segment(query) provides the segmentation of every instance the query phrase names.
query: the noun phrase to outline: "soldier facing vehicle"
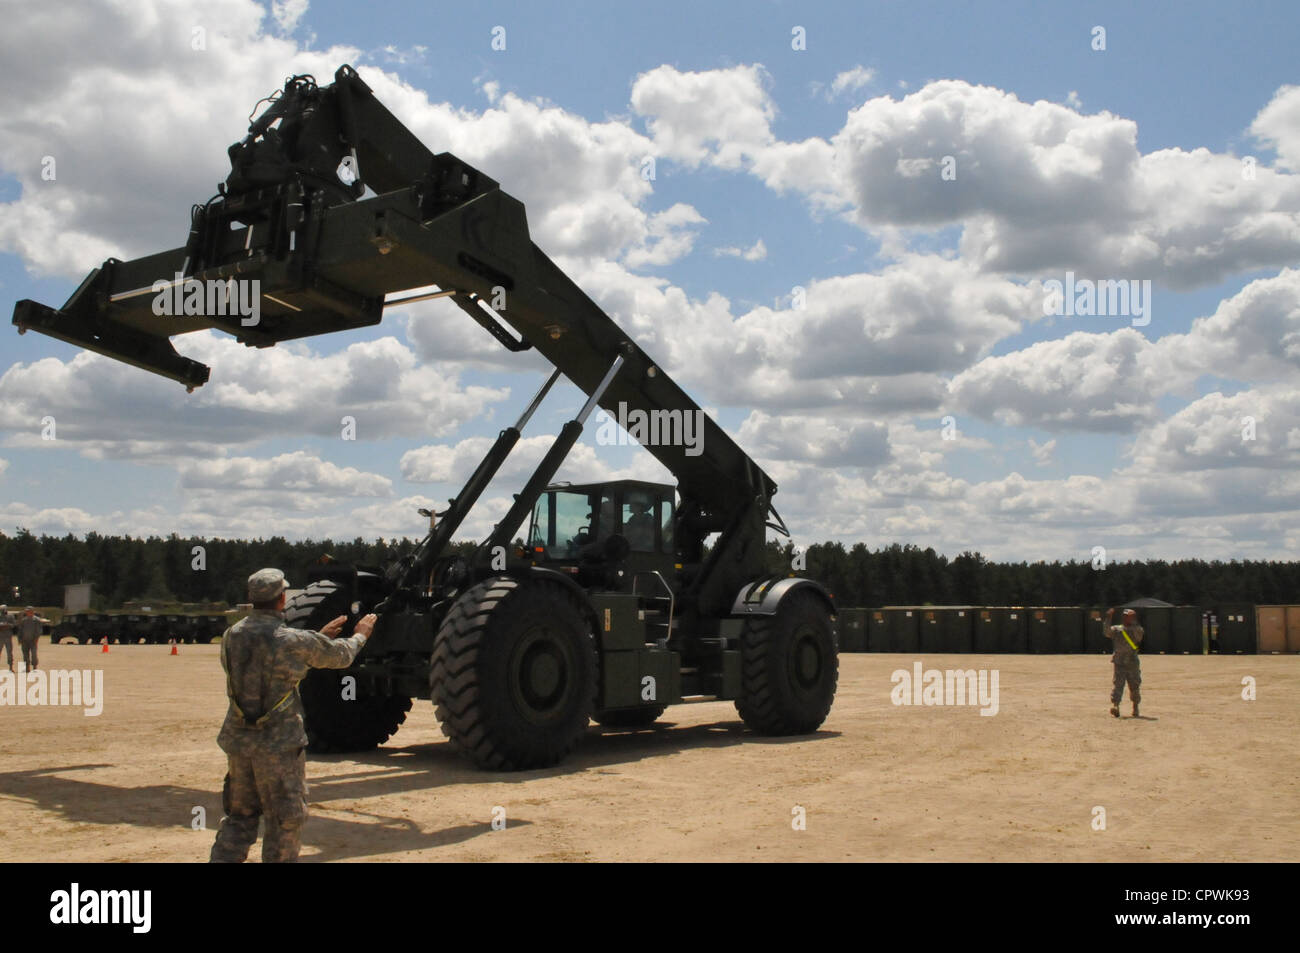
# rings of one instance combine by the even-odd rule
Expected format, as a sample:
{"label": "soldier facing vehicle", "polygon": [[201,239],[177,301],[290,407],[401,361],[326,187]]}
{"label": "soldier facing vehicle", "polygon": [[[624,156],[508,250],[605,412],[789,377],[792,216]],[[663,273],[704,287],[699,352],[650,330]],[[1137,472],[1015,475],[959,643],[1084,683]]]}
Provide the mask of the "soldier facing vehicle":
{"label": "soldier facing vehicle", "polygon": [[337,638],[348,618],[340,615],[316,632],[291,628],[283,623],[287,580],[279,569],[263,569],[248,578],[248,595],[254,611],[224,632],[220,658],[227,675],[228,711],[217,741],[229,759],[223,790],[224,817],[209,856],[212,862],[243,862],[258,835],[259,819],[266,818],[261,859],[265,862],[297,861],[302,827],[307,815],[306,735],[298,684],[311,668],[348,668],[369,638],[377,618],[373,613],[360,619],[351,638]]}
{"label": "soldier facing vehicle", "polygon": [[1123,698],[1124,690],[1127,685],[1132,705],[1132,717],[1139,717],[1141,675],[1139,651],[1144,635],[1144,628],[1138,624],[1137,612],[1131,608],[1123,610],[1123,625],[1111,625],[1115,609],[1107,609],[1104,628],[1106,637],[1112,640],[1114,648],[1112,659],[1114,669],[1110,713],[1114,717],[1120,717],[1119,706]]}

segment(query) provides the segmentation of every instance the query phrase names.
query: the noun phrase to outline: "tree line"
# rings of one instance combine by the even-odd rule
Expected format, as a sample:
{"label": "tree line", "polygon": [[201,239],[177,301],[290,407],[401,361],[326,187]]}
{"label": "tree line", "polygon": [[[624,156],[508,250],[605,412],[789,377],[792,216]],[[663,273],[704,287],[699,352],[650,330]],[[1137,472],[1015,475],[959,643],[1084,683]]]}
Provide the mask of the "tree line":
{"label": "tree line", "polygon": [[[1221,602],[1300,604],[1300,562],[1249,560],[1152,560],[1109,563],[1102,570],[1085,561],[994,562],[973,551],[950,559],[931,548],[895,544],[872,550],[861,542],[848,547],[838,542],[814,544],[801,553],[788,543],[767,542],[767,567],[774,573],[798,572],[824,582],[840,606],[926,605],[1117,605],[1138,597],[1152,597],[1176,604],[1212,605]],[[64,584],[92,583],[92,609],[117,609],[125,602],[237,604],[246,600],[246,578],[267,565],[284,569],[292,584],[301,585],[306,568],[325,554],[342,563],[382,566],[414,549],[416,540],[289,541],[281,537],[249,540],[88,535],[36,536],[22,528],[11,536],[0,533],[0,603],[62,606]],[[467,542],[456,545],[467,551],[475,545]]]}
{"label": "tree line", "polygon": [[379,566],[412,550],[417,542],[408,539],[340,542],[325,540],[289,541],[281,537],[250,540],[204,539],[200,538],[107,536],[92,532],[84,537],[35,535],[21,528],[13,537],[0,533],[0,603],[62,606],[64,584],[92,583],[92,610],[99,611],[120,608],[126,601],[163,604],[245,603],[247,577],[260,568],[281,567],[295,587],[304,582],[304,570],[326,553],[341,562]]}
{"label": "tree line", "polygon": [[[1137,598],[1151,597],[1175,604],[1209,606],[1219,603],[1300,604],[1300,562],[1290,561],[1180,559],[1114,562],[1095,569],[1090,561],[995,562],[969,550],[951,559],[930,548],[896,544],[872,550],[860,542],[847,548],[841,543],[830,542],[809,546],[801,559],[807,568],[799,573],[819,580],[829,588],[839,606],[877,607],[885,605],[1061,605],[1116,606]],[[775,571],[789,571],[797,553],[792,546],[768,542],[769,566]]]}

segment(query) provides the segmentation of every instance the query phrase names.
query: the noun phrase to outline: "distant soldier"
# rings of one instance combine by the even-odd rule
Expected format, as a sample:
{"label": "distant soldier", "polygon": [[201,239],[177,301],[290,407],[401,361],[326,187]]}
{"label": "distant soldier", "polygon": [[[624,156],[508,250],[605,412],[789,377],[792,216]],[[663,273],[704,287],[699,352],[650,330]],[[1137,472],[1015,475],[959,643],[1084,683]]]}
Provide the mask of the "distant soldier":
{"label": "distant soldier", "polygon": [[46,620],[36,615],[33,607],[28,606],[16,626],[23,658],[27,671],[35,671],[38,667],[38,641],[42,631],[42,625]]}
{"label": "distant soldier", "polygon": [[1105,635],[1112,640],[1114,651],[1112,657],[1114,672],[1110,714],[1116,718],[1120,717],[1119,706],[1122,700],[1125,686],[1127,684],[1132,704],[1132,717],[1138,717],[1139,713],[1141,676],[1139,656],[1139,646],[1143,643],[1144,629],[1138,623],[1137,612],[1132,609],[1126,609],[1123,614],[1123,625],[1110,625],[1114,608],[1107,610],[1105,621]]}
{"label": "distant soldier", "polygon": [[318,632],[295,629],[284,625],[282,618],[288,584],[280,569],[262,569],[248,578],[248,594],[254,611],[223,633],[221,653],[230,705],[217,742],[229,758],[223,793],[224,816],[210,854],[210,862],[243,862],[257,837],[259,818],[265,817],[262,862],[296,862],[300,848],[301,828],[307,816],[307,796],[305,747],[307,743],[298,684],[311,668],[347,668],[373,632],[376,615],[363,616],[350,639],[336,639],[347,620],[338,616]]}
{"label": "distant soldier", "polygon": [[3,646],[9,671],[14,672],[12,639],[15,625],[14,617],[8,611],[7,605],[0,605],[0,646]]}

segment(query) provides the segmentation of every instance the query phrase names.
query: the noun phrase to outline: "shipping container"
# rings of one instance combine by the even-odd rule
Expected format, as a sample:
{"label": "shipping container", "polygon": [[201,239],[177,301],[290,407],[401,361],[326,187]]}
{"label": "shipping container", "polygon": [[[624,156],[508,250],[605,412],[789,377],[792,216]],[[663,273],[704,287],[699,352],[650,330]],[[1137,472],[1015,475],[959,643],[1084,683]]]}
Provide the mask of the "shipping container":
{"label": "shipping container", "polygon": [[1029,653],[1028,632],[1028,611],[1023,607],[1004,607],[1005,619],[1002,634],[1001,647],[1000,651],[1008,653]]}
{"label": "shipping container", "polygon": [[1052,610],[1055,616],[1056,625],[1061,652],[1071,654],[1078,654],[1085,651],[1084,633],[1085,611],[1082,607],[1056,607]]}
{"label": "shipping container", "polygon": [[1001,651],[1002,617],[998,612],[987,608],[975,610],[973,622],[973,651],[980,654],[993,654]]}
{"label": "shipping container", "polygon": [[889,628],[890,624],[883,610],[870,610],[865,622],[866,630],[866,652],[890,652]]}
{"label": "shipping container", "polygon": [[1290,653],[1300,653],[1300,606],[1286,606],[1286,651]]}
{"label": "shipping container", "polygon": [[948,653],[967,654],[973,652],[973,633],[974,607],[950,607],[942,610],[943,650]]}
{"label": "shipping container", "polygon": [[[848,652],[866,652],[866,620],[869,610],[857,608],[840,609],[836,616],[836,630],[838,641],[838,649],[841,653]],[[218,629],[211,637],[222,634]]]}
{"label": "shipping container", "polygon": [[972,611],[972,642],[974,651],[981,654],[998,653],[1023,653],[1028,651],[1027,611],[1019,607],[987,607]]}
{"label": "shipping container", "polygon": [[1077,607],[1031,607],[1027,610],[1027,620],[1030,651],[1037,654],[1079,653],[1084,651],[1084,609]]}
{"label": "shipping container", "polygon": [[[1143,642],[1139,647],[1141,654],[1148,655],[1167,653],[1171,647],[1172,607],[1146,607],[1137,609],[1138,623],[1144,630]],[[1121,618],[1117,612],[1117,617],[1113,620],[1113,624],[1120,624]]]}
{"label": "shipping container", "polygon": [[1097,608],[1085,609],[1084,630],[1084,641],[1083,652],[1093,654],[1111,654],[1113,650],[1112,642],[1105,636],[1105,609]]}
{"label": "shipping container", "polygon": [[1217,638],[1214,642],[1218,652],[1224,654],[1255,654],[1257,650],[1256,607],[1248,603],[1224,603],[1214,607],[1217,620]]}
{"label": "shipping container", "polygon": [[1255,630],[1260,641],[1260,655],[1277,654],[1287,650],[1287,606],[1255,606]]}
{"label": "shipping container", "polygon": [[1030,652],[1037,654],[1056,654],[1061,652],[1058,641],[1054,617],[1047,608],[1039,607],[1031,607],[1026,610]]}
{"label": "shipping container", "polygon": [[1285,653],[1287,647],[1286,632],[1286,606],[1256,606],[1256,625],[1259,654]]}
{"label": "shipping container", "polygon": [[1176,606],[1171,611],[1170,654],[1204,654],[1203,612],[1199,606]]}
{"label": "shipping container", "polygon": [[895,653],[914,653],[920,650],[919,629],[919,618],[916,610],[911,608],[887,607],[882,610],[886,618],[888,645],[888,651]]}
{"label": "shipping container", "polygon": [[932,653],[970,653],[973,647],[972,622],[974,607],[965,606],[913,607],[918,619],[920,651]]}
{"label": "shipping container", "polygon": [[927,653],[938,653],[943,652],[943,634],[941,614],[938,610],[932,608],[918,609],[917,613],[920,651]]}

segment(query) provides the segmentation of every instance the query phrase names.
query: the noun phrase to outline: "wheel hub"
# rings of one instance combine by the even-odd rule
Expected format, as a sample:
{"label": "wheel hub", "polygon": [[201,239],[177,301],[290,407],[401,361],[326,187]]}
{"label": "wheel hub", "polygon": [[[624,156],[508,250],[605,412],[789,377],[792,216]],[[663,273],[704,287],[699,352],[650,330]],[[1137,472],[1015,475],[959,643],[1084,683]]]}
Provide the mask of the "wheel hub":
{"label": "wheel hub", "polygon": [[526,671],[526,683],[529,693],[539,700],[549,700],[554,696],[560,686],[562,674],[560,660],[555,657],[548,646],[535,646],[525,661]]}
{"label": "wheel hub", "polygon": [[790,670],[794,686],[804,691],[812,691],[820,681],[823,665],[822,652],[813,632],[806,630],[800,630],[791,644]]}
{"label": "wheel hub", "polygon": [[535,721],[543,721],[563,707],[569,688],[571,664],[565,645],[547,630],[539,628],[532,631],[522,640],[515,653],[511,671],[512,692],[523,713]]}

